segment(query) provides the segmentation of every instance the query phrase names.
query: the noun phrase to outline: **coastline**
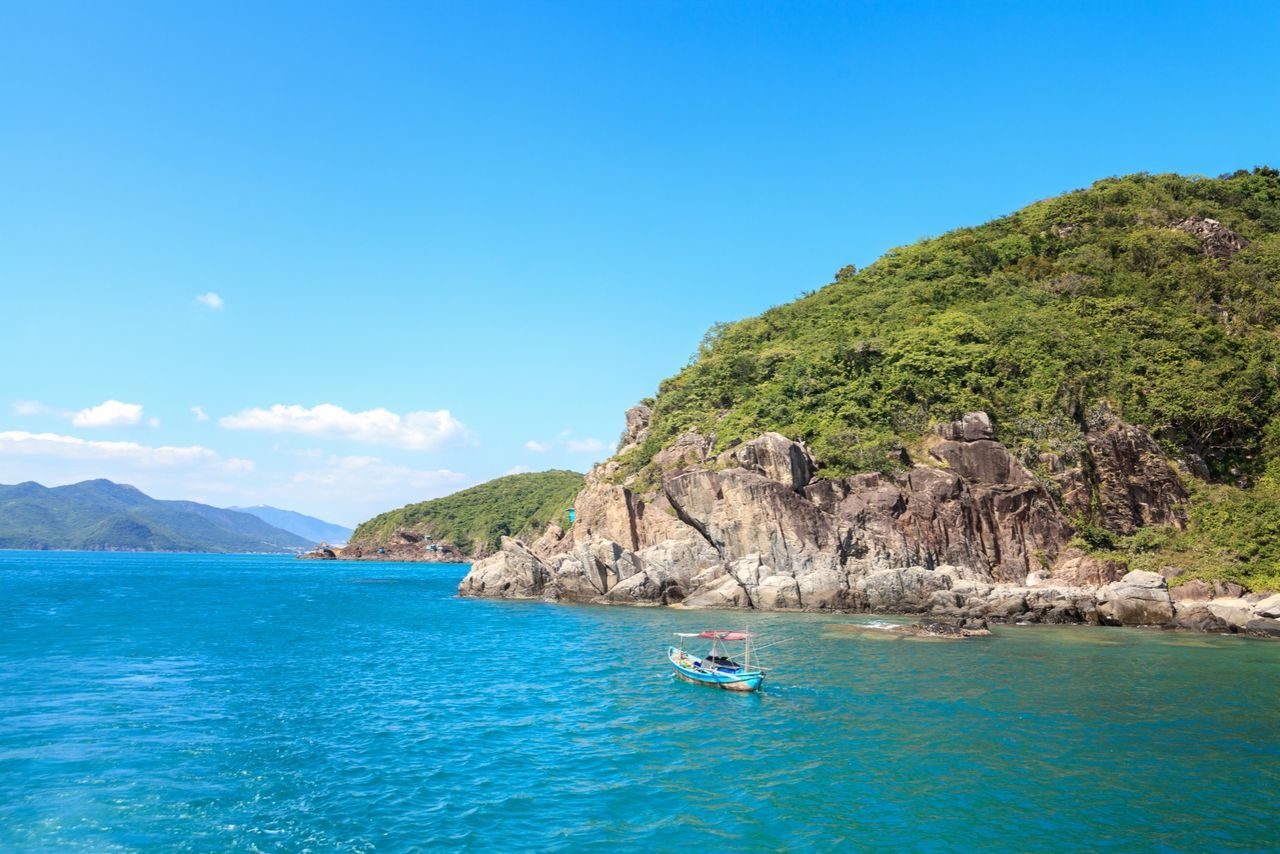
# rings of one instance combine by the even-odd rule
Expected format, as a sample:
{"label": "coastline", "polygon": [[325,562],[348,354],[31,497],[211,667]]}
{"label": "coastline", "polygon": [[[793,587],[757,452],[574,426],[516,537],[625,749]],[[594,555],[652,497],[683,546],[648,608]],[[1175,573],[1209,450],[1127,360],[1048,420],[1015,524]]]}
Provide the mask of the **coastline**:
{"label": "coastline", "polygon": [[[1280,593],[1246,590],[1238,585],[1182,579],[1185,569],[1131,570],[1123,563],[1080,547],[1071,509],[1101,494],[1101,524],[1116,532],[1150,528],[1182,529],[1186,524],[1187,489],[1147,430],[1113,419],[1086,436],[1094,464],[1090,471],[1058,465],[1049,484],[1030,471],[998,441],[987,413],[975,412],[938,427],[923,459],[903,456],[904,471],[826,479],[806,445],[772,432],[714,455],[712,440],[691,430],[653,458],[662,476],[648,485],[621,475],[616,458],[593,469],[576,501],[577,521],[568,531],[553,524],[532,544],[504,537],[496,554],[476,561],[458,588],[462,596],[737,610],[913,615],[952,621],[1147,626],[1280,638]],[[647,406],[629,410],[623,452],[646,440]]]}

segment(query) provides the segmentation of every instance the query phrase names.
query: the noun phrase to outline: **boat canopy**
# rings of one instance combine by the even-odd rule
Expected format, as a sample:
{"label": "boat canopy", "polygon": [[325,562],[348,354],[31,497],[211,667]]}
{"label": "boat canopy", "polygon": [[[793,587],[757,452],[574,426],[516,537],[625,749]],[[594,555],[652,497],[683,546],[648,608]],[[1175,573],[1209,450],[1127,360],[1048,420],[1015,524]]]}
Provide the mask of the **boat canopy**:
{"label": "boat canopy", "polygon": [[676,632],[676,636],[683,637],[698,638],[728,641],[743,641],[756,636],[752,633],[743,631],[733,631],[705,630],[700,632],[686,633]]}

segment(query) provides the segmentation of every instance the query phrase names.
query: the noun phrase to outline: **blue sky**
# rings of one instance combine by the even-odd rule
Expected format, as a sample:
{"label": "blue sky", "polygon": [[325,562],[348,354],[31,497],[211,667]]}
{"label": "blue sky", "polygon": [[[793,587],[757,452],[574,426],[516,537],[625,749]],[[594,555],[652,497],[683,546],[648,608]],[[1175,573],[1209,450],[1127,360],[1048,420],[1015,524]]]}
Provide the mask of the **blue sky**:
{"label": "blue sky", "polygon": [[957,4],[863,3],[0,3],[0,378],[0,482],[62,483],[100,475],[133,483],[159,496],[223,504],[270,503],[346,523],[514,470],[590,466],[619,435],[623,410],[681,367],[709,325],[750,315],[826,283],[842,264],[866,265],[892,246],[992,217],[1105,176],[1140,171],[1216,174],[1280,159],[1280,5],[1183,3]]}

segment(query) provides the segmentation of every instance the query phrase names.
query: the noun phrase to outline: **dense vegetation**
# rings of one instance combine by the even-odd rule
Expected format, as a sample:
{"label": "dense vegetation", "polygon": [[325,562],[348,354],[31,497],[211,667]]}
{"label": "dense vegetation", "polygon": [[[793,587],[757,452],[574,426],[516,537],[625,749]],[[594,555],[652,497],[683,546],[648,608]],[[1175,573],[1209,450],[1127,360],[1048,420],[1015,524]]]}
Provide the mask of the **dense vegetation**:
{"label": "dense vegetation", "polygon": [[[829,475],[890,468],[935,424],[976,408],[991,412],[1002,439],[1033,467],[1046,450],[1060,454],[1069,465],[1078,460],[1089,423],[1111,411],[1152,431],[1171,456],[1208,475],[1207,483],[1193,485],[1192,527],[1185,533],[1101,545],[1149,562],[1168,559],[1212,576],[1280,585],[1280,335],[1280,171],[1261,168],[1214,179],[1142,174],[1099,181],[1093,187],[1036,203],[1007,217],[896,249],[862,272],[846,267],[823,289],[749,319],[712,328],[685,369],[659,386],[648,441],[620,458],[622,475],[648,472],[654,454],[687,428],[714,435],[719,449],[771,429],[809,442]],[[1176,226],[1189,218],[1212,219],[1246,239],[1249,245],[1227,258],[1211,256],[1196,235]]]}
{"label": "dense vegetation", "polygon": [[455,544],[464,555],[475,556],[495,550],[502,536],[527,538],[539,536],[549,523],[556,522],[565,528],[568,524],[567,511],[583,484],[583,475],[572,471],[552,470],[505,476],[441,498],[413,504],[380,515],[359,525],[350,542],[374,546],[385,545],[396,531],[403,529],[429,535],[440,541]]}
{"label": "dense vegetation", "polygon": [[94,480],[50,489],[34,482],[0,486],[0,548],[147,551],[245,552],[283,552],[312,546],[313,542],[272,526],[255,516],[187,501],[164,501],[153,499],[135,488],[105,480]]}

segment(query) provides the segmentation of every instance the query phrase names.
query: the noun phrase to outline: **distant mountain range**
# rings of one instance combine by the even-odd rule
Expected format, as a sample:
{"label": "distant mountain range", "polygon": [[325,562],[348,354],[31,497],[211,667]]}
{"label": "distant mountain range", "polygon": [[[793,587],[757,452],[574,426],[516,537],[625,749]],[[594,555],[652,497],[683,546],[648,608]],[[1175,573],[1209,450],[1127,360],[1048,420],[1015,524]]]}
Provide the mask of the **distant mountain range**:
{"label": "distant mountain range", "polygon": [[255,515],[187,501],[155,500],[134,487],[101,479],[50,488],[34,482],[0,486],[0,549],[64,549],[120,551],[263,552],[282,553],[313,546],[317,541],[274,526]]}
{"label": "distant mountain range", "polygon": [[352,529],[299,513],[263,505],[249,507],[230,507],[226,509],[256,516],[274,527],[290,532],[307,540],[312,544],[327,543],[331,545],[346,543],[353,533]]}

